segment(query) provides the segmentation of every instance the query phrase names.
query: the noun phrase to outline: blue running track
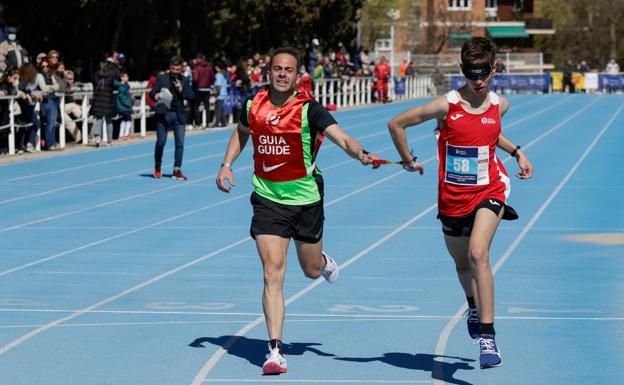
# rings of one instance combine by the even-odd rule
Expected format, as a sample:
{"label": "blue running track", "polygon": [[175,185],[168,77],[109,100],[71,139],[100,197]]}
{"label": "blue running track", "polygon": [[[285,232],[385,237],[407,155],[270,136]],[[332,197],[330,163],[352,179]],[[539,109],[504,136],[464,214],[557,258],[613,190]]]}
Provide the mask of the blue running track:
{"label": "blue running track", "polygon": [[[261,306],[262,273],[255,246],[248,236],[252,164],[249,145],[234,166],[237,185],[229,195],[217,191],[214,181],[231,130],[188,136],[183,171],[191,178],[186,182],[152,179],[153,145],[151,141],[0,166],[0,385],[87,385],[338,384],[573,384],[624,384],[624,212],[623,195],[624,95],[510,95],[512,107],[502,122],[505,134],[524,148],[536,168],[534,178],[524,182],[513,177],[510,203],[520,213],[520,220],[502,223],[492,245],[491,262],[495,273],[497,341],[503,356],[502,368],[479,370],[478,349],[466,332],[463,295],[436,219],[437,165],[432,122],[408,130],[409,143],[425,166],[425,176],[405,172],[396,166],[386,166],[376,171],[360,166],[327,140],[317,160],[326,180],[325,248],[343,268],[336,285],[305,279],[291,249],[285,291],[287,306],[284,341],[289,373],[276,377],[261,376],[261,367],[266,351],[266,333]],[[338,123],[370,150],[390,159],[397,158],[385,124],[390,117],[423,101],[412,101],[335,113]],[[163,172],[171,173],[173,143],[168,144]],[[514,160],[499,152],[511,175],[518,168]]]}

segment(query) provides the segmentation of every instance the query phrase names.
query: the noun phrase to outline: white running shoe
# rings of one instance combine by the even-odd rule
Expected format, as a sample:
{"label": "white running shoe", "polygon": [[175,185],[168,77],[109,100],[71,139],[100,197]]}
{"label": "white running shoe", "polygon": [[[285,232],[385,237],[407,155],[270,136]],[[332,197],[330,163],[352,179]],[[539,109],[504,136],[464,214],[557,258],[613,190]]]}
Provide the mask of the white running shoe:
{"label": "white running shoe", "polygon": [[287,364],[286,360],[279,351],[279,348],[270,349],[270,344],[269,346],[270,352],[267,356],[267,360],[263,363],[263,375],[276,375],[287,372]]}
{"label": "white running shoe", "polygon": [[323,250],[322,255],[324,256],[326,263],[321,272],[321,274],[327,282],[331,284],[336,282],[339,276],[339,268],[335,261],[327,254]]}

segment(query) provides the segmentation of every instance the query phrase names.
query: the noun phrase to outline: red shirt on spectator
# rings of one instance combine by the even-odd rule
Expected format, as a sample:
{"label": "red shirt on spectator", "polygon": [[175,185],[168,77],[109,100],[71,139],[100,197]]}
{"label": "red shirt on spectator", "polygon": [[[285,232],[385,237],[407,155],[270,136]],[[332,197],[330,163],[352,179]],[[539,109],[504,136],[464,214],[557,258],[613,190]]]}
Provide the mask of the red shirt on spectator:
{"label": "red shirt on spectator", "polygon": [[375,66],[374,71],[374,75],[378,82],[379,81],[386,82],[388,81],[390,76],[391,70],[389,65],[385,63],[379,63]]}

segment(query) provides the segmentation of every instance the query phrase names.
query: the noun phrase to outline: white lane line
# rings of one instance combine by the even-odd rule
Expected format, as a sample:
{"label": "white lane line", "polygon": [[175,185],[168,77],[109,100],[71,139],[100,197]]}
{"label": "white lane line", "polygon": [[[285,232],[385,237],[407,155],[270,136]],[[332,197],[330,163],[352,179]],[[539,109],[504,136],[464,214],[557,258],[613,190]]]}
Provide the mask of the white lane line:
{"label": "white lane line", "polygon": [[248,378],[232,379],[221,378],[219,379],[207,379],[202,382],[211,383],[215,382],[220,383],[299,383],[322,384],[429,384],[433,382],[430,380],[362,380],[356,379],[334,380],[304,379],[297,379],[299,380],[291,379],[252,379]]}
{"label": "white lane line", "polygon": [[[12,198],[3,200],[0,201],[0,205],[37,197],[48,195],[56,192],[75,189],[76,188],[92,185],[102,182],[120,179],[130,176],[135,176],[140,173],[146,173],[151,172],[154,170],[144,168],[142,169],[136,170],[126,173],[108,177],[97,179],[56,188],[41,192]],[[194,159],[186,162],[186,164],[192,163],[204,160],[223,156],[223,152]],[[191,184],[187,181],[178,186],[187,185]],[[200,181],[197,180],[193,182]]]}
{"label": "white lane line", "polygon": [[[14,230],[28,226],[53,220],[68,216],[85,212],[98,208],[104,207],[142,197],[151,195],[170,190],[184,187],[202,182],[208,180],[213,180],[216,176],[216,174],[210,176],[189,181],[185,181],[180,183],[134,195],[109,201],[79,209],[68,211],[61,214],[54,215],[16,225],[0,228],[0,233]],[[237,168],[235,171],[238,172],[253,168],[253,165]]]}
{"label": "white lane line", "polygon": [[[214,178],[216,175],[208,177],[202,178],[192,181],[188,181],[183,184],[170,186],[163,188],[118,199],[104,202],[99,204],[80,209],[74,210],[28,222],[3,228],[0,228],[0,233],[14,230],[28,226],[88,211],[97,208],[109,206],[118,203],[172,189],[183,187],[187,185],[198,183]],[[555,107],[570,99],[570,97],[545,109],[521,119],[525,120],[531,117],[538,115]],[[431,137],[431,134],[426,134],[411,140],[410,143]],[[323,169],[327,170],[337,166],[349,163],[350,159],[347,160]],[[377,136],[387,132],[384,130],[383,132],[370,134],[365,137]],[[253,166],[247,166],[234,170],[237,172],[251,168]],[[516,121],[509,123],[506,127],[510,127],[515,125]],[[379,153],[391,147],[388,146],[378,150]],[[192,162],[195,160],[187,162],[188,163]]]}
{"label": "white lane line", "polygon": [[[93,310],[116,300],[171,275],[201,262],[215,255],[219,254],[250,240],[250,237],[246,237],[224,247],[164,273],[124,291],[78,311],[34,330],[14,340],[0,349],[0,355],[4,354],[20,344],[41,333],[53,327],[80,316],[86,312]],[[37,264],[59,257],[68,253],[98,244],[127,234],[123,233],[116,236],[111,237],[74,249],[46,258],[0,273],[0,276]],[[181,214],[174,218],[178,218],[202,211],[210,207],[225,203],[231,200],[249,196],[246,194],[213,204],[194,211]],[[376,186],[391,178],[387,177],[374,183],[369,184],[364,188],[357,191],[363,191]],[[325,208],[343,199],[338,198],[331,202],[325,203]],[[390,176],[394,177],[404,174],[402,170]],[[160,222],[167,222],[173,219],[171,218]],[[152,224],[144,227],[152,227],[157,224]],[[434,205],[424,213],[434,208]],[[320,283],[321,278],[315,282]],[[354,195],[350,192],[349,196]]]}
{"label": "white lane line", "polygon": [[196,214],[214,207],[218,206],[237,200],[244,198],[248,198],[248,193],[246,194],[240,195],[227,199],[190,211],[159,221],[143,226],[135,228],[135,229],[104,238],[98,240],[90,243],[86,244],[46,257],[6,270],[0,272],[0,277],[52,260],[56,259],[63,256],[82,250],[116,239],[148,229],[155,227],[161,224],[166,223],[185,217]]}
{"label": "white lane line", "polygon": [[[574,165],[551,194],[544,202],[524,228],[508,248],[492,269],[494,275],[507,260],[544,212],[558,194],[576,171],[580,165],[613,122],[617,116],[624,108],[624,104],[622,104],[594,139]],[[433,370],[433,378],[443,378],[443,356],[451,332],[458,323],[461,315],[468,308],[464,303],[455,314],[455,318],[446,324],[439,337],[435,351],[436,358],[434,359]],[[583,112],[591,105],[601,98],[599,98],[569,117],[555,127],[561,126],[573,119],[579,114]],[[439,380],[434,380],[434,384],[439,385],[444,383]],[[530,145],[535,144],[534,140]]]}
{"label": "white lane line", "polygon": [[[232,345],[234,345],[238,340],[241,337],[264,321],[264,316],[259,316],[258,318],[239,330],[218,349],[207,361],[198,372],[193,380],[192,385],[201,385],[204,380],[213,368]],[[341,270],[358,260],[390,239],[407,227],[436,208],[437,204],[431,206],[396,228],[392,231],[340,265]],[[324,279],[320,278],[312,283],[289,298],[285,302],[286,307],[306,294],[322,283]]]}
{"label": "white lane line", "polygon": [[57,326],[65,322],[78,317],[87,312],[98,308],[123,297],[171,275],[202,262],[216,255],[220,254],[241,244],[246,242],[250,239],[246,237],[203,256],[185,264],[154,277],[135,286],[78,311],[67,316],[44,325],[14,340],[0,349],[0,355],[2,355],[31,338],[49,329]]}
{"label": "white lane line", "polygon": [[[76,170],[125,161],[154,155],[153,149],[151,152],[130,156],[120,158],[110,159],[98,162],[85,164],[83,165],[65,168],[57,170],[51,170],[35,174],[31,174],[2,181],[0,183],[12,182],[43,176],[53,175]],[[187,149],[205,146],[212,144],[228,142],[229,138],[220,140],[200,143],[189,145],[185,145],[185,149]],[[174,149],[168,149],[163,153],[170,153],[174,151]]]}

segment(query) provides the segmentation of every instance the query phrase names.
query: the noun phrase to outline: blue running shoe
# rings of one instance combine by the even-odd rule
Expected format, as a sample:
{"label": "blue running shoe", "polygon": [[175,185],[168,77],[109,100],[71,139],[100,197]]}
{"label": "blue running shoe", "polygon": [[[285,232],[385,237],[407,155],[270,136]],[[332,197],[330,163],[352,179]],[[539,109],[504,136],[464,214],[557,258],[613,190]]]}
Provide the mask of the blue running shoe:
{"label": "blue running shoe", "polygon": [[500,366],[502,364],[502,360],[499,349],[496,345],[495,339],[493,335],[482,334],[479,340],[480,348],[480,365],[481,369],[491,368]]}
{"label": "blue running shoe", "polygon": [[479,329],[480,319],[478,309],[469,307],[463,315],[463,318],[467,319],[467,324],[468,332],[471,338],[476,339],[480,338],[480,327]]}

